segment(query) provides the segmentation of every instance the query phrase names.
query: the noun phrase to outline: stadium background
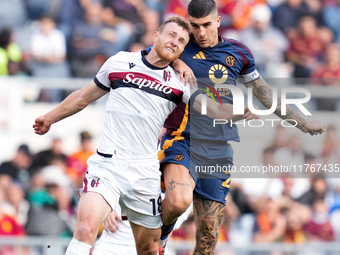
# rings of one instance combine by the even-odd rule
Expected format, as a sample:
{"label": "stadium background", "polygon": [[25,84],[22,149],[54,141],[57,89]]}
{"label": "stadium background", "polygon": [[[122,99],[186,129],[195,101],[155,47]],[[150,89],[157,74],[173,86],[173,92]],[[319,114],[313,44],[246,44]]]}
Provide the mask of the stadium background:
{"label": "stadium background", "polygon": [[[33,133],[32,125],[35,117],[52,108],[70,92],[87,84],[107,57],[120,50],[138,50],[151,45],[153,34],[161,20],[174,14],[185,15],[186,1],[137,0],[133,1],[45,0],[0,0],[0,142],[0,254],[62,254],[74,227],[76,205],[72,190],[81,183],[84,166],[84,159],[90,152],[81,150],[81,141],[94,152],[101,132],[104,100],[97,102],[75,116],[55,124],[46,136],[38,136]],[[221,228],[217,254],[246,254],[250,253],[267,254],[340,254],[340,189],[339,172],[330,172],[329,167],[340,163],[339,135],[340,83],[339,24],[340,1],[307,0],[245,1],[219,0],[222,23],[220,32],[223,36],[236,38],[245,43],[252,51],[261,73],[273,87],[302,87],[311,91],[312,98],[306,106],[313,114],[307,119],[320,119],[328,129],[323,135],[311,137],[293,128],[272,127],[269,121],[260,128],[239,126],[242,143],[233,143],[235,154],[235,166],[288,165],[320,164],[329,166],[325,171],[312,168],[299,174],[288,175],[281,172],[271,175],[259,173],[243,173],[232,179],[232,187]],[[171,247],[179,254],[189,254],[184,248],[193,246],[194,234],[193,220],[190,216],[180,229],[174,233]],[[45,24],[48,36],[39,33],[41,23]],[[276,119],[274,115],[265,119]]]}

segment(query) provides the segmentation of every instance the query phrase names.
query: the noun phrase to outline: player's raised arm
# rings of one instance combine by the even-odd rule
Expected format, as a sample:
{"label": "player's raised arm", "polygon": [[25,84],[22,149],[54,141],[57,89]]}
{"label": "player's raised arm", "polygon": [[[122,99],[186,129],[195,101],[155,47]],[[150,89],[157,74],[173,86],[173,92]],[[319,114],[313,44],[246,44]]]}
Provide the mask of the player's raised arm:
{"label": "player's raised arm", "polygon": [[[324,132],[324,126],[320,122],[316,120],[312,121],[307,121],[291,108],[287,104],[286,109],[286,115],[283,115],[281,109],[281,98],[278,94],[277,106],[274,112],[277,116],[288,121],[290,123],[294,125],[298,124],[295,126],[305,133],[310,133],[311,135],[320,134]],[[263,78],[259,77],[259,78],[253,81],[246,83],[244,83],[246,87],[251,87],[253,92],[253,93],[264,106],[269,109],[272,105],[273,101],[272,89],[266,82]],[[291,120],[296,120],[296,124],[294,121]]]}
{"label": "player's raised arm", "polygon": [[85,108],[89,104],[98,99],[108,92],[100,88],[92,80],[88,85],[81,89],[77,90],[72,93],[55,108],[43,115],[36,118],[33,127],[36,134],[42,135],[48,132],[52,124],[57,122],[78,112]]}

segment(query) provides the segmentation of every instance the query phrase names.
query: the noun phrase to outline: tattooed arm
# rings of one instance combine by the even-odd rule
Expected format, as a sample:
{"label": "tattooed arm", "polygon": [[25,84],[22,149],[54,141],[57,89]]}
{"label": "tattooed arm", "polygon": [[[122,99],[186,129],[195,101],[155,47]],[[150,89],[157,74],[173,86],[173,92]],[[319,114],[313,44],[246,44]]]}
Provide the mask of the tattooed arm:
{"label": "tattooed arm", "polygon": [[[290,123],[294,125],[298,128],[305,133],[309,133],[312,135],[317,134],[321,134],[324,130],[324,126],[318,121],[307,121],[296,112],[288,105],[286,107],[286,115],[282,115],[281,102],[281,97],[282,96],[278,95],[277,106],[276,110],[274,112],[277,116],[288,121]],[[272,88],[266,83],[264,79],[260,77],[260,78],[254,81],[245,84],[246,87],[251,87],[253,92],[253,93],[264,106],[269,109],[272,105],[273,102],[272,97],[273,97],[272,92]]]}

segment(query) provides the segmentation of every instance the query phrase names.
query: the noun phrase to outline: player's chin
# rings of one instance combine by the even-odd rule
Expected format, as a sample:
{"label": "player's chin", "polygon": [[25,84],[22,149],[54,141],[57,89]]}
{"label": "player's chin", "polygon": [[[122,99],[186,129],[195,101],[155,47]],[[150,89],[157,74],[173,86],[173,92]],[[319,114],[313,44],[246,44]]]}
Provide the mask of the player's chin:
{"label": "player's chin", "polygon": [[177,59],[180,55],[180,54],[176,52],[174,53],[168,53],[167,57],[167,61],[171,62]]}
{"label": "player's chin", "polygon": [[210,47],[210,44],[207,42],[198,42],[199,46],[202,48],[206,48]]}

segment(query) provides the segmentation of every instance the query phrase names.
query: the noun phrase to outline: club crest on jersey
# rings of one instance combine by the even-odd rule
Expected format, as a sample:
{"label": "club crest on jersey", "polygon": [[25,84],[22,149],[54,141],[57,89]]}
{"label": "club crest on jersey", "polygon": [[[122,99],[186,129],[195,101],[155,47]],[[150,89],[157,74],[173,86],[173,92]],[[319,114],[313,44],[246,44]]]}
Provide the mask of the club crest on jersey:
{"label": "club crest on jersey", "polygon": [[176,155],[175,158],[176,161],[181,161],[186,157],[183,155]]}
{"label": "club crest on jersey", "polygon": [[173,76],[171,76],[171,72],[168,70],[164,70],[163,73],[163,77],[164,81],[168,82],[169,80],[170,82],[170,78]]}
{"label": "club crest on jersey", "polygon": [[94,188],[98,186],[99,184],[100,178],[97,177],[93,179],[92,180],[90,185],[92,185],[90,186]]}
{"label": "club crest on jersey", "polygon": [[228,55],[225,60],[226,64],[230,66],[231,67],[235,66],[236,62],[236,60],[234,56],[230,55]]}

